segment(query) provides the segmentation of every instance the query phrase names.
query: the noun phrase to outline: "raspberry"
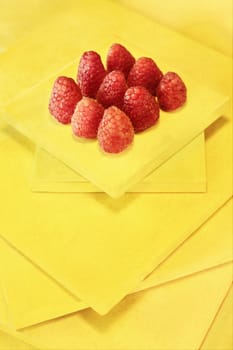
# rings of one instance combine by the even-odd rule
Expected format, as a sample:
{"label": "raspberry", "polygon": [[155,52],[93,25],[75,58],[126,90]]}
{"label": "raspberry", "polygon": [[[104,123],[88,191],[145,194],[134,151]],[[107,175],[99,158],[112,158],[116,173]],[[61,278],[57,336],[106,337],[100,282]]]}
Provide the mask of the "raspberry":
{"label": "raspberry", "polygon": [[120,71],[115,70],[109,73],[104,79],[98,91],[97,96],[97,100],[106,108],[112,105],[114,105],[121,109],[123,105],[123,101],[124,95],[127,89],[127,85],[124,74]]}
{"label": "raspberry", "polygon": [[112,106],[106,109],[103,117],[100,123],[98,131],[98,139],[100,146],[105,152],[112,153],[118,153],[122,151],[128,147],[133,141],[134,135],[134,130],[131,122],[127,115],[122,111],[114,106]]}
{"label": "raspberry", "polygon": [[172,111],[180,107],[185,103],[187,96],[187,90],[185,85],[181,78],[180,79],[179,75],[173,72],[169,72],[164,75],[156,89],[156,93],[158,100],[160,108],[165,111]]}
{"label": "raspberry", "polygon": [[123,109],[125,113],[129,116],[134,127],[135,133],[140,132],[152,126],[156,123],[159,118],[159,106],[155,98],[150,94],[148,90],[141,86],[137,86],[135,87],[130,87],[126,92],[124,98],[124,104]]}
{"label": "raspberry", "polygon": [[64,124],[67,124],[71,122],[71,118],[75,109],[77,103],[82,97],[81,92],[79,87],[72,78],[69,78],[64,76],[60,76],[55,80],[52,91],[49,103],[49,110],[52,115],[60,122]]}
{"label": "raspberry", "polygon": [[81,57],[78,69],[77,80],[79,84],[82,94],[89,97],[95,98],[100,85],[102,82],[106,74],[106,72],[101,60],[99,54],[93,51],[87,51]]}
{"label": "raspberry", "polygon": [[107,69],[109,72],[115,70],[119,70],[123,72],[125,76],[126,79],[131,68],[135,62],[135,59],[129,51],[123,46],[119,44],[115,43],[110,48],[107,55]]}
{"label": "raspberry", "polygon": [[99,124],[103,116],[104,112],[104,108],[95,100],[84,96],[80,102],[77,105],[71,120],[71,124],[74,135],[79,137],[90,138],[96,138]]}
{"label": "raspberry", "polygon": [[156,95],[156,88],[163,75],[161,71],[155,63],[151,58],[144,57],[140,57],[133,66],[129,73],[127,82],[129,87],[134,86],[143,86],[149,90],[152,95]]}

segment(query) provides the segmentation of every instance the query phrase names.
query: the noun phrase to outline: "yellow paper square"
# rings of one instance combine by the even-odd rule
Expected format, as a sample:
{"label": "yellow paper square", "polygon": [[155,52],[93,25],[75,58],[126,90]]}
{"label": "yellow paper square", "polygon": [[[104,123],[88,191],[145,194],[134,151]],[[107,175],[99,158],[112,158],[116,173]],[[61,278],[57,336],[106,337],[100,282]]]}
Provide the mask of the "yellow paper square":
{"label": "yellow paper square", "polygon": [[[24,257],[0,238],[0,254],[1,258],[0,275],[2,279],[2,283],[0,291],[0,321],[9,325],[15,328],[22,328],[83,309],[87,306],[84,302],[78,300],[71,295]],[[204,224],[180,247],[170,256],[156,269],[140,283],[136,289],[137,291],[153,287],[182,278],[195,273],[212,268],[217,265],[221,265],[232,260],[232,200],[230,200],[212,217]],[[7,271],[3,266],[8,266]],[[220,238],[219,234],[220,230],[222,234]]]}
{"label": "yellow paper square", "polygon": [[232,327],[233,317],[232,312],[233,314],[233,288],[232,285],[225,298],[217,315],[213,323],[209,329],[209,331],[202,344],[200,348],[202,350],[231,350],[233,347],[233,332]]}
{"label": "yellow paper square", "polygon": [[[163,164],[130,190],[130,192],[204,192],[206,189],[206,176],[205,155],[204,134],[201,134],[180,151]],[[31,189],[36,192],[100,192],[101,190],[51,155],[39,147],[36,153],[34,170]]]}
{"label": "yellow paper square", "polygon": [[[37,346],[32,344],[32,343],[27,337],[20,333],[15,331],[9,327],[8,327],[0,323],[0,350],[30,350],[35,349],[39,350],[39,346],[38,348]],[[36,341],[37,345],[38,343],[38,338]],[[40,349],[42,349],[41,346]]]}
{"label": "yellow paper square", "polygon": [[153,288],[145,292],[139,293],[128,297],[121,303],[108,315],[104,317],[98,315],[91,310],[86,310],[69,317],[63,318],[23,330],[22,334],[35,341],[39,340],[46,349],[66,350],[101,349],[117,350],[134,349],[144,350],[191,349],[198,349],[231,283],[232,265],[224,267],[220,268],[172,283],[159,288]]}
{"label": "yellow paper square", "polygon": [[[194,80],[182,74],[186,83],[189,94],[188,101],[184,108],[170,115],[162,111],[159,123],[156,127],[136,135],[133,145],[126,151],[114,156],[105,154],[99,148],[97,142],[85,142],[79,141],[73,137],[70,125],[63,126],[53,120],[48,111],[48,100],[54,77],[33,89],[23,97],[6,107],[6,121],[50,153],[106,192],[113,197],[119,197],[131,188],[171,156],[181,149],[218,117],[226,111],[228,99],[207,86],[196,84]],[[75,64],[60,73],[70,77],[77,64]]]}

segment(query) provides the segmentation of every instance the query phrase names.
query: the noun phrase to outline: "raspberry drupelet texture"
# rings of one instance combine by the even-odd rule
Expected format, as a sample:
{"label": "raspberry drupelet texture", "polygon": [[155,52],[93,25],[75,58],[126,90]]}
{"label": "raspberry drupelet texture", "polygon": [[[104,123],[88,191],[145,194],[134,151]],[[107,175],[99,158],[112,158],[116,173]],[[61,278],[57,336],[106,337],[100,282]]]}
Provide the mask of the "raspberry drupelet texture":
{"label": "raspberry drupelet texture", "polygon": [[129,51],[123,46],[121,44],[115,43],[110,48],[107,55],[107,68],[108,72],[115,70],[119,70],[123,72],[125,76],[126,80],[130,70],[135,62],[135,59]]}
{"label": "raspberry drupelet texture", "polygon": [[127,82],[129,87],[134,86],[143,86],[147,89],[148,89],[151,94],[154,95],[156,94],[156,88],[163,75],[161,71],[156,64],[151,58],[144,57],[140,57],[135,63],[129,73]]}
{"label": "raspberry drupelet texture", "polygon": [[136,133],[146,130],[152,126],[158,121],[159,117],[159,106],[155,98],[150,93],[148,90],[141,86],[136,86],[134,87],[130,87],[126,92],[124,98],[124,103],[123,110],[130,118]]}
{"label": "raspberry drupelet texture", "polygon": [[187,90],[185,85],[181,78],[180,79],[179,75],[173,72],[167,72],[163,77],[157,87],[156,92],[160,108],[165,111],[172,111],[180,107],[186,102],[187,94]]}
{"label": "raspberry drupelet texture", "polygon": [[71,122],[71,118],[78,102],[82,97],[82,95],[79,87],[73,79],[65,76],[59,76],[54,83],[49,103],[49,111],[60,123],[64,124],[68,124]]}
{"label": "raspberry drupelet texture", "polygon": [[71,120],[71,124],[74,135],[79,137],[88,138],[97,138],[97,132],[99,125],[104,113],[104,109],[102,105],[101,105],[95,100],[84,96],[80,102],[77,105]]}
{"label": "raspberry drupelet texture", "polygon": [[111,153],[117,153],[121,152],[129,146],[133,142],[134,136],[134,130],[131,122],[127,115],[122,111],[114,106],[112,106],[105,110],[104,115],[100,123],[98,131],[98,139],[100,147],[106,152]]}
{"label": "raspberry drupelet texture", "polygon": [[87,51],[81,57],[78,69],[77,80],[80,87],[81,91],[84,96],[95,98],[100,85],[102,82],[106,74],[106,72],[102,62],[99,54],[94,51]]}
{"label": "raspberry drupelet texture", "polygon": [[124,95],[127,89],[127,85],[124,74],[120,71],[119,70],[115,70],[107,74],[99,88],[97,95],[97,100],[106,108],[112,106],[110,105],[114,105],[121,109],[123,107],[123,103]]}

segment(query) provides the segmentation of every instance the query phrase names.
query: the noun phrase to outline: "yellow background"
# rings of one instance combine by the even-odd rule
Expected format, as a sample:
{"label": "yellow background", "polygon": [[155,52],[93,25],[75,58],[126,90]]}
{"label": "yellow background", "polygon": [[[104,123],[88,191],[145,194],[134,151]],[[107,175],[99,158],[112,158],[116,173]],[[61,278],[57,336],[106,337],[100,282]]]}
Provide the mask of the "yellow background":
{"label": "yellow background", "polygon": [[169,26],[191,37],[196,40],[221,52],[228,55],[231,55],[232,49],[232,1],[230,0],[178,0],[126,0],[120,0],[120,2],[132,8],[161,23]]}
{"label": "yellow background", "polygon": [[[136,7],[148,15],[162,22],[182,31],[199,40],[207,45],[218,49],[228,55],[231,53],[231,19],[232,13],[230,0],[221,1],[219,0],[209,1],[193,0],[185,2],[177,0],[159,1],[155,0],[133,1],[121,1],[128,5]],[[0,38],[5,40],[5,47],[9,44],[13,43],[15,39],[19,37],[18,29],[22,26],[25,31],[30,30],[30,24],[36,24],[35,17],[31,11],[31,6],[37,2],[36,9],[43,7],[50,6],[53,1],[45,1],[42,7],[41,5],[42,1],[34,1],[30,0],[26,1],[20,1],[20,10],[23,15],[19,15],[18,11],[14,11],[13,7],[18,8],[19,1],[0,0]],[[12,26],[15,32],[5,32],[1,30],[4,29],[4,4],[7,4],[6,13],[8,10],[8,16],[15,16],[15,20]],[[211,343],[211,347],[204,348],[214,350],[216,344]],[[39,22],[43,21],[42,17],[37,17]],[[218,339],[223,332],[218,332]],[[0,52],[1,50],[1,41],[0,39]],[[224,330],[224,323],[221,328]],[[30,8],[26,5],[30,4]],[[229,316],[230,309],[229,308],[228,313]],[[53,12],[50,7],[50,12]],[[59,1],[55,3],[58,5]],[[68,4],[66,0],[65,5]],[[12,7],[13,2],[15,5]]]}

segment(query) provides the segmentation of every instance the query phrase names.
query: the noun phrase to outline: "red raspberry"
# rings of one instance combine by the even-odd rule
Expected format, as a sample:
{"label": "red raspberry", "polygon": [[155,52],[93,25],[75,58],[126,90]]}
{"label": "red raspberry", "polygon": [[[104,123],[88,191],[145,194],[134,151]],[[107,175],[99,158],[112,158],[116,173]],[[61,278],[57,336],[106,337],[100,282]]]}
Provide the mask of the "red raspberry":
{"label": "red raspberry", "polygon": [[156,95],[157,95],[160,108],[165,111],[172,111],[180,107],[185,103],[187,96],[187,90],[185,85],[181,78],[180,79],[179,75],[173,72],[169,72],[164,75],[156,89]]}
{"label": "red raspberry", "polygon": [[123,109],[125,113],[129,116],[134,127],[135,133],[140,132],[152,126],[156,123],[159,118],[159,106],[154,97],[150,94],[148,90],[141,86],[131,87],[126,91],[124,98],[124,104]]}
{"label": "red raspberry", "polygon": [[80,102],[77,105],[71,120],[71,124],[74,135],[79,137],[90,138],[96,138],[99,124],[103,116],[104,112],[104,108],[95,100],[84,96]]}
{"label": "red raspberry", "polygon": [[129,87],[134,86],[143,86],[148,89],[151,94],[154,95],[156,94],[156,88],[163,75],[161,71],[155,63],[151,58],[144,57],[140,57],[133,66],[129,73],[127,82]]}
{"label": "red raspberry", "polygon": [[127,80],[128,73],[135,62],[135,58],[132,55],[125,47],[119,44],[115,43],[110,48],[107,55],[107,69],[109,72],[113,70],[119,70],[123,72]]}
{"label": "red raspberry", "polygon": [[101,147],[105,152],[112,153],[118,153],[122,151],[126,148],[133,142],[134,134],[134,130],[131,122],[127,115],[115,106],[112,106],[106,109],[103,117],[100,123],[98,131],[98,140]]}
{"label": "red raspberry", "polygon": [[97,100],[106,108],[112,105],[114,105],[121,109],[123,105],[123,103],[124,95],[127,89],[127,85],[124,74],[120,71],[115,70],[109,73],[104,79],[98,91],[97,96]]}
{"label": "red raspberry", "polygon": [[63,76],[59,76],[54,83],[49,103],[49,110],[52,115],[60,122],[64,124],[67,124],[71,122],[71,118],[75,109],[77,103],[82,97],[81,92],[79,87],[72,78],[70,78]]}
{"label": "red raspberry", "polygon": [[80,60],[78,69],[77,80],[79,84],[82,94],[89,97],[95,98],[100,85],[105,77],[106,73],[105,69],[102,63],[101,58],[98,53],[92,51],[88,51],[83,54]]}

